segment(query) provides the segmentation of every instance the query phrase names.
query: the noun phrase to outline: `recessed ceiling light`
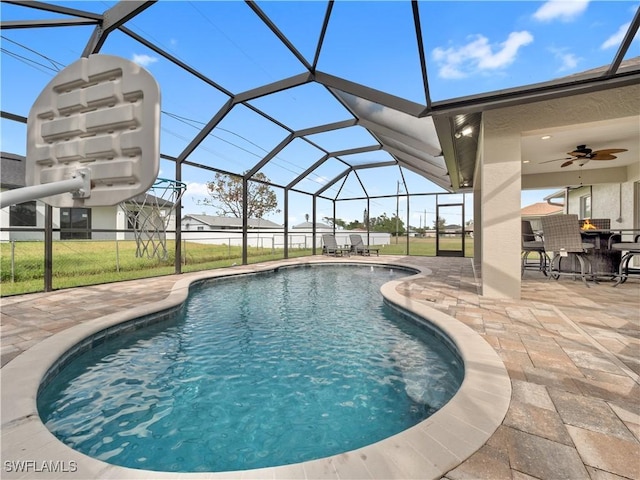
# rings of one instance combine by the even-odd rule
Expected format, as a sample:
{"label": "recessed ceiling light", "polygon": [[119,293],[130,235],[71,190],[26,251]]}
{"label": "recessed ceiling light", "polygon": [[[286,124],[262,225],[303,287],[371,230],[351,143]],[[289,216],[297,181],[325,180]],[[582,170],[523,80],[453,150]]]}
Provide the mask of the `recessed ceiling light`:
{"label": "recessed ceiling light", "polygon": [[527,164],[525,163],[530,163],[530,161],[528,160],[523,160],[523,163]]}
{"label": "recessed ceiling light", "polygon": [[551,135],[545,135],[540,138],[543,140],[547,140],[551,138]]}

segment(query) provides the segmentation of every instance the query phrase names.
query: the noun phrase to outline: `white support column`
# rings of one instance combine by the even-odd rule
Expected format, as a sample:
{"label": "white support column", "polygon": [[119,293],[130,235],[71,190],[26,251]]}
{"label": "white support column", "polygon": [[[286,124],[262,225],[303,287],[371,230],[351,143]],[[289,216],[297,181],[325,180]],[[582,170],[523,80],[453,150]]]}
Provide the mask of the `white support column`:
{"label": "white support column", "polygon": [[481,256],[482,294],[487,297],[519,299],[521,286],[520,255],[521,251],[521,170],[520,135],[513,133],[508,123],[493,120],[492,112],[486,112],[483,117],[483,138],[481,187],[479,192],[481,213]]}

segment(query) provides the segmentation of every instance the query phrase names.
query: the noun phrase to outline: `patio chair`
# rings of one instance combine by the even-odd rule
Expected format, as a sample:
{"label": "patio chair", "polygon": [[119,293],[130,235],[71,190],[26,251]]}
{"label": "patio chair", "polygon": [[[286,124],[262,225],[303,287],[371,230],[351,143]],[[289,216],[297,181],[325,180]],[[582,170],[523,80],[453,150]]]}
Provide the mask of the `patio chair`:
{"label": "patio chair", "polygon": [[334,256],[338,256],[349,255],[350,248],[343,248],[338,246],[335,236],[332,234],[322,234],[323,248],[323,254]]}
{"label": "patio chair", "polygon": [[[521,220],[521,247],[522,251],[521,256],[521,275],[523,276],[526,269],[534,269],[540,271],[546,276],[547,265],[550,260],[545,251],[544,244],[541,238],[533,232],[530,220]],[[528,256],[532,253],[537,253],[538,257],[538,263],[532,263],[528,261]]]}
{"label": "patio chair", "polygon": [[351,245],[351,252],[361,255],[366,255],[370,256],[371,252],[375,252],[378,257],[379,255],[379,249],[368,245],[364,245],[362,238],[360,234],[349,234]]}
{"label": "patio chair", "polygon": [[[614,287],[626,281],[630,273],[640,274],[640,269],[629,268],[629,264],[633,256],[640,255],[640,235],[636,235],[633,242],[626,242],[620,241],[616,243],[610,243],[610,249],[625,252],[622,256],[620,262],[616,280]],[[618,236],[612,236],[611,240],[616,241],[621,238]]]}
{"label": "patio chair", "polygon": [[560,275],[570,275],[574,276],[579,273],[574,271],[575,261],[570,271],[560,269],[562,258],[576,258],[580,267],[580,276],[584,284],[588,287],[587,276],[594,278],[590,261],[587,254],[595,246],[590,243],[583,243],[577,214],[559,214],[541,218],[545,250],[551,257],[548,270],[549,278],[558,279]]}

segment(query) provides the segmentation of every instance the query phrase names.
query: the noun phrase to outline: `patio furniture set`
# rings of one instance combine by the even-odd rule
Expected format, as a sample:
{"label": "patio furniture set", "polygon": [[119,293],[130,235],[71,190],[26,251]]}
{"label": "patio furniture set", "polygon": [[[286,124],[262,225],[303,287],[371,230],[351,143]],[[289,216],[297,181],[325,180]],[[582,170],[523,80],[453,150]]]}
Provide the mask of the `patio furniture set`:
{"label": "patio furniture set", "polygon": [[352,253],[357,255],[370,256],[373,251],[379,257],[379,248],[364,244],[363,240],[360,234],[350,234],[350,245],[346,245],[342,246],[338,245],[334,234],[323,234],[322,238],[323,240],[323,254],[333,256],[350,256]]}
{"label": "patio furniture set", "polygon": [[[621,229],[611,228],[609,219],[595,219],[579,220],[576,214],[562,214],[542,218],[542,232],[534,232],[529,221],[522,220],[522,276],[526,270],[538,270],[550,278],[557,279],[561,276],[578,276],[588,288],[588,280],[596,282],[603,279],[615,280],[614,287],[625,282],[629,276],[640,276],[640,269],[631,266],[631,259],[636,255],[640,255],[640,229]],[[537,261],[533,262],[529,257],[533,253],[537,253]],[[627,237],[632,236],[633,240],[622,240]]]}

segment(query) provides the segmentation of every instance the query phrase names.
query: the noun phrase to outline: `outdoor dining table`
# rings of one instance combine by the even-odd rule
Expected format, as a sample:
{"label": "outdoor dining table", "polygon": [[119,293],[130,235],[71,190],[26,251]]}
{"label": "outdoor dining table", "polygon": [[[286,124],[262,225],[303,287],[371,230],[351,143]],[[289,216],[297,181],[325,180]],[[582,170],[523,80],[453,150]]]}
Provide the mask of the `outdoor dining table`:
{"label": "outdoor dining table", "polygon": [[[615,243],[621,241],[622,235],[629,234],[640,233],[640,229],[593,229],[581,230],[581,236],[584,242],[593,244],[594,248],[589,251],[588,257],[591,262],[593,274],[597,277],[614,277],[618,271],[622,255],[621,250],[614,250],[609,247],[610,243]],[[617,235],[617,240],[610,242],[610,238]]]}

